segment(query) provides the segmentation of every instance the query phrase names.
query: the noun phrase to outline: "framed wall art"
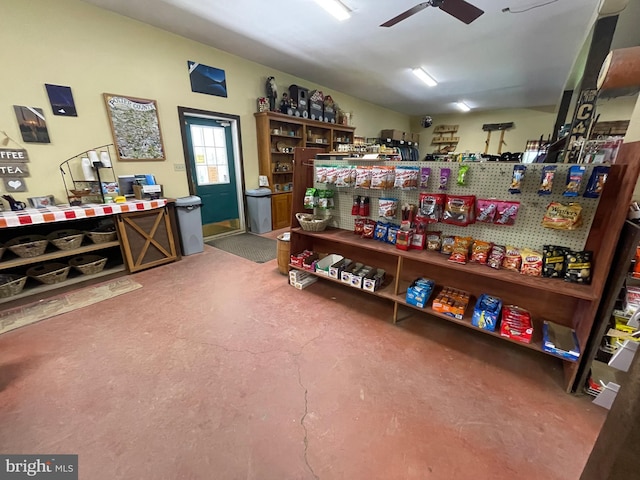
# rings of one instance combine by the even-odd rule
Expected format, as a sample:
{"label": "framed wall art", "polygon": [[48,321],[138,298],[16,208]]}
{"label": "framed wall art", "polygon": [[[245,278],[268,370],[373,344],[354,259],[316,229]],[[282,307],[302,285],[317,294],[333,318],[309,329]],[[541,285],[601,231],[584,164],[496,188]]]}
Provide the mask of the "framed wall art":
{"label": "framed wall art", "polygon": [[216,96],[227,97],[227,92],[226,75],[224,70],[191,61],[188,61],[189,76],[191,84],[191,88],[193,92],[202,93]]}
{"label": "framed wall art", "polygon": [[52,109],[54,115],[63,116],[70,116],[77,117],[77,112],[71,89],[70,87],[49,84],[45,84],[45,86],[50,102]]}
{"label": "framed wall art", "polygon": [[41,108],[24,106],[14,105],[14,109],[23,141],[30,143],[50,143],[49,135],[43,111]]}
{"label": "framed wall art", "polygon": [[104,98],[110,124],[114,140],[115,149],[118,160],[123,161],[165,161],[165,154],[158,115],[157,104],[155,100],[145,99],[105,93]]}

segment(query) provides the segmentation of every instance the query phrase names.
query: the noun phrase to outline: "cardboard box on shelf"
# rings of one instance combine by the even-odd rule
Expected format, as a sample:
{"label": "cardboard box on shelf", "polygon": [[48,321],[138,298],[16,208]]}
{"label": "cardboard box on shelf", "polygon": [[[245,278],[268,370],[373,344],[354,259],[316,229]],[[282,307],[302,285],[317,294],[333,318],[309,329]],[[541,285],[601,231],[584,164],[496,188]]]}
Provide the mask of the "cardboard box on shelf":
{"label": "cardboard box on shelf", "polygon": [[390,129],[392,130],[381,130],[380,137],[383,141],[391,140],[396,141],[404,141],[405,139],[405,132],[398,130]]}

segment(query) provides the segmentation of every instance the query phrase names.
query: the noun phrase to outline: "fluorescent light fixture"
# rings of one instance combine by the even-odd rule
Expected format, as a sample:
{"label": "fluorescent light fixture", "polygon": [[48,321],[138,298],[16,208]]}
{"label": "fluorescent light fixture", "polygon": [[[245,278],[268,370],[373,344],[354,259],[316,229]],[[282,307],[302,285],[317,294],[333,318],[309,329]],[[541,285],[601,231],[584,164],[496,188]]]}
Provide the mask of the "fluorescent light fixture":
{"label": "fluorescent light fixture", "polygon": [[437,82],[422,68],[416,68],[412,69],[413,74],[420,79],[426,84],[430,87],[433,87],[437,85]]}
{"label": "fluorescent light fixture", "polygon": [[461,101],[459,102],[457,102],[456,105],[461,111],[466,112],[470,111],[471,109],[467,104]]}
{"label": "fluorescent light fixture", "polygon": [[344,21],[350,17],[350,10],[339,0],[314,0],[328,12],[340,21]]}

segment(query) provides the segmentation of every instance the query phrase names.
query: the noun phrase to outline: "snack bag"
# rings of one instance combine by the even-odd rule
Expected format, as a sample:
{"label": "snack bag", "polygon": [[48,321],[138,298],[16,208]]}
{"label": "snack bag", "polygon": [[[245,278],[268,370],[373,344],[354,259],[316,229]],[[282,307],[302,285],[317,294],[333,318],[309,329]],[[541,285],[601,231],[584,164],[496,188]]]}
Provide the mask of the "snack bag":
{"label": "snack bag", "polygon": [[442,243],[441,232],[434,231],[426,233],[426,242],[427,250],[434,251],[441,251]]}
{"label": "snack bag", "polygon": [[512,177],[511,185],[508,191],[513,194],[521,194],[521,188],[522,184],[526,171],[526,166],[518,164],[514,166]]}
{"label": "snack bag", "polygon": [[478,199],[476,202],[476,222],[487,223],[493,223],[496,214],[499,201],[494,199]]}
{"label": "snack bag", "polygon": [[495,269],[500,269],[505,256],[506,248],[503,246],[498,245],[494,245],[492,248],[487,261],[487,265]]}
{"label": "snack bag", "polygon": [[428,223],[425,218],[421,217],[422,216],[417,215],[415,221],[415,228],[417,233],[426,233],[427,229]]}
{"label": "snack bag", "polygon": [[549,195],[552,193],[553,185],[553,180],[557,169],[557,165],[547,165],[542,168],[541,180],[538,192],[539,195]]}
{"label": "snack bag", "polygon": [[520,202],[515,202],[503,201],[498,203],[497,214],[495,218],[494,223],[498,225],[514,225],[520,206]]}
{"label": "snack bag", "polygon": [[307,188],[305,193],[304,202],[304,208],[309,209],[315,208],[318,203],[318,192],[316,188]]}
{"label": "snack bag", "polygon": [[543,227],[562,230],[574,230],[581,226],[582,222],[582,218],[581,214],[582,208],[578,203],[571,203],[567,205],[557,202],[551,202],[548,206],[542,222]]}
{"label": "snack bag", "polygon": [[426,189],[428,188],[428,184],[431,173],[431,168],[429,167],[422,167],[421,169],[420,184],[420,188],[422,189]]}
{"label": "snack bag", "polygon": [[426,233],[421,233],[415,232],[412,237],[410,243],[409,248],[412,249],[420,250],[424,250],[425,246],[426,237]]}
{"label": "snack bag", "polygon": [[356,218],[354,222],[354,234],[359,235],[361,236],[363,233],[365,221],[365,219],[360,218]]}
{"label": "snack bag", "polygon": [[475,221],[474,216],[475,196],[464,196],[448,195],[446,198],[442,219],[443,223],[451,224],[461,226],[467,226]]}
{"label": "snack bag", "polygon": [[447,190],[449,178],[451,174],[451,169],[449,168],[441,168],[440,171],[439,186],[439,190],[443,190],[441,191]]}
{"label": "snack bag", "polygon": [[445,202],[445,194],[436,194],[420,193],[419,198],[419,216],[424,219],[428,223],[435,223],[441,220]]}
{"label": "snack bag", "polygon": [[379,221],[376,224],[374,232],[374,239],[380,241],[386,242],[386,239],[388,231],[389,224],[385,222]]}
{"label": "snack bag", "polygon": [[398,206],[398,200],[390,198],[379,198],[379,216],[385,219],[395,219],[396,217]]}
{"label": "snack bag", "polygon": [[358,211],[358,215],[361,216],[368,217],[370,214],[370,198],[367,196],[360,196],[359,200]]}
{"label": "snack bag", "polygon": [[371,170],[371,189],[384,189],[389,188],[388,185],[389,167],[381,166],[374,166]]}
{"label": "snack bag", "polygon": [[318,208],[325,209],[333,209],[335,205],[334,202],[334,190],[328,190],[322,189],[318,191],[319,193],[318,204]]}
{"label": "snack bag", "polygon": [[401,219],[403,224],[407,223],[410,227],[414,223],[417,213],[418,209],[416,205],[407,203],[403,203],[401,210],[402,217]]}
{"label": "snack bag", "polygon": [[356,171],[354,167],[350,166],[343,166],[337,168],[337,178],[335,184],[335,186],[339,188],[350,187],[354,186],[355,182],[356,175]]}
{"label": "snack bag", "polygon": [[451,255],[453,251],[453,249],[455,242],[455,236],[443,236],[441,242],[441,253]]}
{"label": "snack bag", "polygon": [[489,257],[489,253],[492,248],[492,243],[476,240],[473,243],[472,248],[471,261],[476,262],[482,264],[486,264]]}
{"label": "snack bag", "polygon": [[565,190],[563,195],[569,197],[575,197],[579,195],[579,193],[586,168],[585,166],[579,165],[574,165],[569,168],[567,176],[567,180]]}
{"label": "snack bag", "polygon": [[316,178],[316,182],[319,183],[327,183],[327,168],[329,167],[323,166],[317,166],[316,168],[315,166]]}
{"label": "snack bag", "polygon": [[399,229],[398,225],[390,224],[387,231],[387,236],[386,241],[387,243],[395,245],[396,243],[399,230]]}
{"label": "snack bag", "polygon": [[461,186],[465,186],[466,185],[466,181],[467,175],[469,169],[469,165],[461,165],[459,169],[457,179],[457,184]]}
{"label": "snack bag", "polygon": [[367,189],[371,187],[372,168],[369,166],[357,166],[356,169],[356,175],[355,188],[363,188]]}
{"label": "snack bag", "polygon": [[469,248],[473,240],[471,237],[455,237],[454,243],[449,261],[462,264],[466,264],[468,260],[469,254]]}
{"label": "snack bag", "polygon": [[508,245],[505,250],[505,255],[502,262],[502,267],[505,269],[515,271],[519,273],[522,261],[520,249],[516,247]]}
{"label": "snack bag", "polygon": [[569,251],[566,255],[566,268],[564,280],[569,282],[576,283],[591,284],[592,262],[593,252],[589,251]]}
{"label": "snack bag", "polygon": [[542,276],[550,278],[563,278],[565,271],[565,260],[567,249],[561,246],[547,245],[543,245],[543,265]]}
{"label": "snack bag", "polygon": [[400,166],[395,168],[395,180],[394,187],[403,190],[413,190],[418,188],[419,167],[410,167]]}
{"label": "snack bag", "polygon": [[542,272],[543,262],[543,255],[536,251],[529,249],[524,249],[521,251],[522,263],[520,273],[525,275],[536,276],[541,276]]}
{"label": "snack bag", "polygon": [[367,218],[364,222],[363,230],[362,234],[362,238],[368,239],[372,239],[374,238],[376,222],[372,220],[368,219]]}
{"label": "snack bag", "polygon": [[352,206],[351,215],[355,216],[359,215],[360,196],[356,195],[353,196],[353,201]]}
{"label": "snack bag", "polygon": [[338,171],[338,167],[334,166],[328,166],[330,167],[326,167],[326,183],[329,184],[335,184],[337,181]]}
{"label": "snack bag", "polygon": [[589,198],[598,198],[601,194],[607,179],[610,167],[608,166],[596,166],[593,170],[589,180],[587,184],[587,187],[583,196]]}

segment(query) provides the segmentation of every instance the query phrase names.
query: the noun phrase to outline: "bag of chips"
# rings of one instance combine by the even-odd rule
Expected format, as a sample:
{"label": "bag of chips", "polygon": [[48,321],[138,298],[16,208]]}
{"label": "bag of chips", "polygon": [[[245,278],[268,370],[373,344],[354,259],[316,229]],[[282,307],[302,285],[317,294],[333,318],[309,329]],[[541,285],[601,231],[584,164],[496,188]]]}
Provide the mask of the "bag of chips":
{"label": "bag of chips", "polygon": [[376,224],[374,232],[374,239],[379,241],[386,242],[386,239],[388,231],[389,224],[385,222],[379,221]]}
{"label": "bag of chips", "polygon": [[334,190],[329,190],[321,189],[317,192],[319,193],[318,204],[318,208],[325,209],[332,209],[335,207],[334,200]]}
{"label": "bag of chips", "polygon": [[483,241],[475,240],[472,246],[471,261],[483,264],[487,263],[492,246],[492,243]]}
{"label": "bag of chips", "polygon": [[592,262],[593,252],[589,251],[569,251],[566,255],[566,267],[564,279],[566,281],[574,283],[591,284],[592,266]]}
{"label": "bag of chips", "polygon": [[526,171],[526,165],[515,165],[513,171],[511,184],[509,190],[510,193],[515,194],[520,194],[522,185]]}
{"label": "bag of chips", "polygon": [[461,226],[467,226],[475,221],[475,216],[474,218],[475,196],[446,195],[445,207],[443,212],[442,219],[443,223],[451,224]]}
{"label": "bag of chips", "polygon": [[334,184],[337,182],[338,172],[338,167],[334,166],[328,166],[330,167],[326,167],[326,183],[330,184]]}
{"label": "bag of chips", "polygon": [[316,178],[316,182],[319,183],[327,183],[327,168],[329,167],[323,166],[317,166],[316,168],[315,166]]}
{"label": "bag of chips", "polygon": [[604,188],[608,175],[610,167],[608,166],[596,166],[593,170],[587,185],[585,192],[582,196],[589,198],[598,198],[601,194]]}
{"label": "bag of chips", "polygon": [[443,194],[436,194],[420,193],[419,198],[419,216],[427,222],[430,223],[435,223],[441,220],[446,196]]}
{"label": "bag of chips", "polygon": [[351,187],[355,185],[356,175],[356,169],[352,166],[343,166],[337,168],[337,179],[334,185],[338,188]]}
{"label": "bag of chips", "polygon": [[578,203],[571,203],[567,205],[557,202],[551,202],[548,206],[542,222],[543,227],[562,230],[576,230],[582,223],[582,218],[581,214],[582,208]]}
{"label": "bag of chips", "polygon": [[443,236],[441,240],[441,253],[450,255],[453,251],[453,247],[455,243],[455,236]]}
{"label": "bag of chips", "polygon": [[318,200],[319,198],[317,189],[311,187],[306,189],[304,200],[304,208],[309,209],[315,208],[318,204]]}
{"label": "bag of chips", "polygon": [[549,195],[552,193],[553,185],[553,180],[556,172],[557,166],[555,165],[547,165],[542,168],[541,180],[538,192],[539,195]]}
{"label": "bag of chips", "polygon": [[399,166],[395,168],[395,180],[394,187],[403,190],[413,190],[418,188],[419,167],[411,167]]}
{"label": "bag of chips", "polygon": [[548,245],[543,245],[543,267],[542,276],[549,278],[564,278],[565,262],[567,250],[566,248],[560,246]]}
{"label": "bag of chips", "polygon": [[379,217],[386,219],[395,219],[397,214],[398,204],[398,200],[390,198],[379,198]]}
{"label": "bag of chips", "polygon": [[399,227],[397,225],[391,224],[390,224],[387,231],[387,240],[386,238],[387,243],[395,245],[396,244],[397,236],[399,231]]}
{"label": "bag of chips", "polygon": [[372,168],[371,189],[389,189],[393,187],[395,178],[395,175],[393,175],[393,171],[394,167],[386,166],[374,166]]}
{"label": "bag of chips", "polygon": [[504,246],[498,245],[493,245],[491,250],[487,261],[487,265],[495,269],[500,269],[504,258],[506,250]]}
{"label": "bag of chips", "polygon": [[581,165],[574,165],[569,168],[567,175],[566,187],[563,195],[569,197],[575,197],[579,195],[580,190],[586,167]]}
{"label": "bag of chips", "polygon": [[365,219],[364,222],[363,230],[362,234],[362,238],[368,239],[372,239],[374,238],[376,223],[375,221],[369,219]]}
{"label": "bag of chips", "polygon": [[356,218],[354,222],[354,234],[359,235],[361,236],[363,233],[365,221],[365,219],[360,218]]}
{"label": "bag of chips", "polygon": [[441,232],[432,231],[426,233],[426,244],[427,250],[434,251],[441,251],[442,243]]}
{"label": "bag of chips", "polygon": [[514,246],[507,245],[502,263],[502,267],[505,269],[514,271],[519,272],[520,270],[522,259],[520,249]]}
{"label": "bag of chips", "polygon": [[469,254],[469,250],[470,246],[473,241],[472,237],[460,237],[456,236],[455,239],[451,255],[449,258],[449,261],[462,264],[466,264],[468,260]]}
{"label": "bag of chips", "polygon": [[534,276],[541,276],[542,272],[543,262],[543,255],[536,251],[529,249],[522,249],[521,254],[522,262],[520,272],[525,275]]}
{"label": "bag of chips", "polygon": [[355,188],[363,188],[367,189],[371,187],[371,183],[372,169],[370,166],[357,166],[356,169],[356,177]]}
{"label": "bag of chips", "polygon": [[493,223],[496,213],[499,201],[494,199],[478,199],[476,202],[476,222],[487,223]]}
{"label": "bag of chips", "polygon": [[498,203],[496,215],[494,223],[498,225],[514,225],[520,206],[520,202],[502,201]]}

